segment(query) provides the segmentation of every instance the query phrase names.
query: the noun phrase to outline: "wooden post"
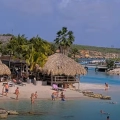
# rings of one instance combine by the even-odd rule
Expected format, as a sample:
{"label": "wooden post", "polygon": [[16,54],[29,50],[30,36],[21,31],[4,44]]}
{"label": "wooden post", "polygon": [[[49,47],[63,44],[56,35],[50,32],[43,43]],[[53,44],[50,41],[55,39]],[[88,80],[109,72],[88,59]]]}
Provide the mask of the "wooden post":
{"label": "wooden post", "polygon": [[67,84],[68,82],[68,75],[67,77]]}
{"label": "wooden post", "polygon": [[51,87],[53,83],[53,76],[51,74]]}
{"label": "wooden post", "polygon": [[55,78],[55,84],[56,82],[56,76],[54,76]]}

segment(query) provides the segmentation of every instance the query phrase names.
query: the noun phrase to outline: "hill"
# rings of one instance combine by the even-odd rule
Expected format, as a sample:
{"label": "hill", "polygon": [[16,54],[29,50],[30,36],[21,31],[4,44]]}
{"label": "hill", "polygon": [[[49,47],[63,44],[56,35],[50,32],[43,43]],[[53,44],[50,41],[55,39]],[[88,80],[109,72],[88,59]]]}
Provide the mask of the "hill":
{"label": "hill", "polygon": [[77,48],[79,50],[80,54],[81,55],[77,57],[83,57],[98,58],[120,58],[120,49],[118,48],[113,48],[99,47],[93,46],[79,45],[74,45],[76,44],[72,45],[73,48]]}
{"label": "hill", "polygon": [[79,50],[83,50],[96,51],[103,53],[116,53],[120,54],[120,48],[113,48],[101,47],[91,46],[81,45],[77,45],[75,44],[71,47],[74,47],[78,49]]}

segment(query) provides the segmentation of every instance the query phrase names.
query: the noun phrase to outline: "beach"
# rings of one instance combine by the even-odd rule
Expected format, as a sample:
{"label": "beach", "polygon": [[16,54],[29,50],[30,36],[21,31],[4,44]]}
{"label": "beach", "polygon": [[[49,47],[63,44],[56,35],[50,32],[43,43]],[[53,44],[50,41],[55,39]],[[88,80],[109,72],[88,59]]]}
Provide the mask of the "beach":
{"label": "beach", "polygon": [[[17,96],[14,93],[16,88],[19,87],[20,94],[19,95],[19,99],[30,99],[31,93],[35,93],[37,90],[38,98],[39,99],[51,99],[51,94],[55,91],[51,89],[53,88],[50,86],[44,85],[46,86],[40,85],[42,84],[35,85],[31,83],[30,84],[26,83],[24,84],[26,85],[20,86],[21,85],[16,85],[12,87],[9,87],[8,97],[4,96],[1,97],[1,99],[13,99]],[[66,99],[82,98],[84,97],[82,93],[81,92],[81,91],[88,90],[104,90],[105,86],[104,88],[104,85],[96,84],[83,83],[79,83],[79,93],[78,91],[72,90],[68,88],[63,91],[66,97]],[[2,91],[2,86],[3,88],[2,84],[4,83],[0,83],[1,93]],[[75,89],[78,89],[78,85],[77,83],[73,85],[77,88]]]}
{"label": "beach", "polygon": [[[85,120],[89,119],[90,120],[96,120],[94,119],[101,120],[106,120],[107,115],[102,114],[101,115],[100,110],[106,111],[104,112],[110,113],[110,119],[113,120],[119,120],[120,114],[119,116],[120,97],[119,99],[120,87],[119,88],[120,84],[119,76],[109,76],[104,73],[95,73],[94,70],[89,70],[89,72],[86,76],[82,76],[80,80],[80,84],[79,86],[80,92],[72,90],[66,88],[64,92],[66,99],[64,102],[59,99],[58,99],[54,101],[51,100],[51,95],[54,91],[51,86],[44,86],[40,84],[40,83],[36,85],[26,83],[25,82],[26,86],[23,86],[15,85],[15,87],[10,87],[8,95],[8,97],[4,96],[0,96],[0,107],[9,110],[15,110],[19,112],[26,112],[30,111],[37,112],[41,112],[45,113],[43,115],[29,116],[22,116],[24,115],[16,116],[8,116],[7,120],[23,120],[21,119],[29,120],[33,120],[33,119],[37,120],[41,119],[42,120],[54,120],[52,119],[59,120],[69,120],[67,119],[74,120],[79,120],[77,119]],[[95,93],[99,93],[104,95],[111,96],[112,100],[103,100],[95,98],[88,97],[83,95],[81,92],[85,90],[92,91]],[[33,92],[35,93],[36,90],[38,93],[38,99],[36,99],[34,104],[31,105],[30,97]],[[19,100],[15,100],[16,95],[14,94],[15,90],[18,86],[20,91]],[[109,89],[105,91],[105,83],[106,81],[109,85]],[[73,85],[77,87],[75,88],[78,89],[78,85],[77,83]],[[1,93],[2,91],[2,83],[0,83]],[[117,104],[109,104],[112,102],[117,102]]]}

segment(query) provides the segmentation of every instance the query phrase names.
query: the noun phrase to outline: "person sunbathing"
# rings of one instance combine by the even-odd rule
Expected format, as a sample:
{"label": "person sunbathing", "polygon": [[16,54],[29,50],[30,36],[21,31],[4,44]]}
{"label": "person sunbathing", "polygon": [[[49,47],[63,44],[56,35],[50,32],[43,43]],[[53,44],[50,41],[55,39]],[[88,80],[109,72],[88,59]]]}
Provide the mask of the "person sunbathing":
{"label": "person sunbathing", "polygon": [[15,83],[17,83],[17,80],[15,79],[11,80]]}
{"label": "person sunbathing", "polygon": [[18,79],[17,84],[22,84],[22,82],[23,81],[19,80]]}

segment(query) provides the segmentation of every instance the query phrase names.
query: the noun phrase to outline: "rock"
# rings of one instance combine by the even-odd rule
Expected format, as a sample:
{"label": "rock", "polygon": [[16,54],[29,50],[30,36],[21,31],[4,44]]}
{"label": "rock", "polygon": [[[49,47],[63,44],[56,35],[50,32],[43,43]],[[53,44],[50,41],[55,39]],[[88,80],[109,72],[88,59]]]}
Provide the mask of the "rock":
{"label": "rock", "polygon": [[8,115],[18,115],[19,113],[17,111],[11,110],[6,112],[8,112]]}
{"label": "rock", "polygon": [[107,100],[111,100],[111,97],[109,96],[103,96],[99,99]]}
{"label": "rock", "polygon": [[82,94],[83,92],[84,96],[93,97],[93,98],[97,98],[105,100],[111,100],[111,97],[109,96],[103,96],[102,94],[94,93],[91,91],[83,91]]}
{"label": "rock", "polygon": [[7,118],[8,114],[6,110],[2,108],[0,108],[0,119],[2,119]]}
{"label": "rock", "polygon": [[0,119],[6,119],[8,115],[8,113],[0,113]]}
{"label": "rock", "polygon": [[83,94],[92,94],[94,92],[90,91],[82,91]]}

